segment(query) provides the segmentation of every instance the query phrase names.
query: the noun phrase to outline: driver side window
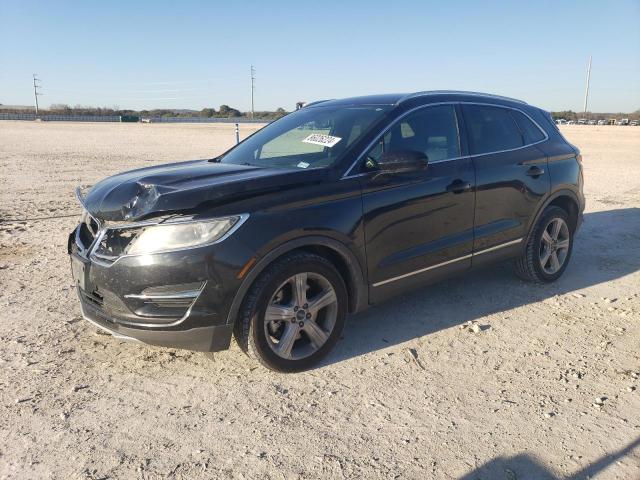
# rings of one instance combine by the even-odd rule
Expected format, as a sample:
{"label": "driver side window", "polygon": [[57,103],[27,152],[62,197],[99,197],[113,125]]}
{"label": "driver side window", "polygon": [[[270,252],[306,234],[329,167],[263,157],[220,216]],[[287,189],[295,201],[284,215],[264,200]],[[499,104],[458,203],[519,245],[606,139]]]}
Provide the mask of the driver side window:
{"label": "driver side window", "polygon": [[417,151],[425,154],[430,162],[436,162],[460,156],[460,147],[455,109],[454,105],[439,105],[423,108],[406,116],[392,126],[370,150],[365,157],[365,171],[376,169],[379,158],[386,152]]}

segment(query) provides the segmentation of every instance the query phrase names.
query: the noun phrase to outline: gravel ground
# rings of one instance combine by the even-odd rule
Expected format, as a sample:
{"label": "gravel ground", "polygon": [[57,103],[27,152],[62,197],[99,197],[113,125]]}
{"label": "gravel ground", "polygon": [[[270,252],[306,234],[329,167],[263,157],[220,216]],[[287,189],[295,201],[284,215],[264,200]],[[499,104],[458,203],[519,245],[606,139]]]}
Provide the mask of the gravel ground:
{"label": "gravel ground", "polygon": [[341,342],[320,368],[294,376],[271,373],[251,362],[234,344],[229,351],[211,355],[130,344],[101,334],[81,319],[64,246],[79,213],[72,191],[77,184],[91,184],[112,173],[153,163],[214,156],[234,142],[231,125],[19,123],[0,122],[0,478],[275,478],[352,478],[535,479],[558,478],[639,479],[640,471],[640,127],[566,126],[562,132],[583,151],[586,178],[587,212],[565,277],[553,285],[537,286],[518,281],[508,265],[494,267],[403,296],[350,319]]}

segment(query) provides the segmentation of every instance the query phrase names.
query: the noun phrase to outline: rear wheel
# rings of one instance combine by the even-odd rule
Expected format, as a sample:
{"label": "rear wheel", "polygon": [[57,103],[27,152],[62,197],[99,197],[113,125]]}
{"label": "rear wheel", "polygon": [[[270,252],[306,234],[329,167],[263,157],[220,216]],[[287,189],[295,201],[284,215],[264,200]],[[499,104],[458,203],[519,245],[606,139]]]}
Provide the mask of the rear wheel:
{"label": "rear wheel", "polygon": [[241,310],[241,315],[236,324],[235,337],[242,349],[250,356],[260,361],[264,366],[277,371],[290,372],[304,370],[315,364],[331,350],[337,341],[344,325],[347,303],[347,291],[343,280],[334,266],[325,258],[305,252],[299,252],[288,256],[271,265],[258,278],[251,288]]}
{"label": "rear wheel", "polygon": [[515,271],[522,279],[535,282],[545,283],[554,281],[562,275],[568,264],[572,252],[573,240],[573,233],[567,212],[559,207],[553,206],[546,209],[536,224],[529,238],[523,254],[515,263]]}

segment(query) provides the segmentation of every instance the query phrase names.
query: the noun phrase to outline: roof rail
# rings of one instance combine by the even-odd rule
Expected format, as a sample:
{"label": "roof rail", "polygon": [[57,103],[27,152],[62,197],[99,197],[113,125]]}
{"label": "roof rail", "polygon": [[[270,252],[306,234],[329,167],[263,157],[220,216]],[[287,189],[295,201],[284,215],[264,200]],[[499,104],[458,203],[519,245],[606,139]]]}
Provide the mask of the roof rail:
{"label": "roof rail", "polygon": [[311,102],[306,104],[303,108],[306,108],[312,106],[329,101],[331,101],[331,99],[327,99],[323,100],[320,100]]}
{"label": "roof rail", "polygon": [[487,93],[466,91],[446,90],[434,90],[432,91],[425,91],[417,92],[406,95],[398,100],[396,104],[398,105],[407,100],[418,97],[423,96],[441,94],[459,94],[464,95],[498,99],[506,100],[515,102],[523,104],[527,103],[523,101],[518,99],[497,95]]}

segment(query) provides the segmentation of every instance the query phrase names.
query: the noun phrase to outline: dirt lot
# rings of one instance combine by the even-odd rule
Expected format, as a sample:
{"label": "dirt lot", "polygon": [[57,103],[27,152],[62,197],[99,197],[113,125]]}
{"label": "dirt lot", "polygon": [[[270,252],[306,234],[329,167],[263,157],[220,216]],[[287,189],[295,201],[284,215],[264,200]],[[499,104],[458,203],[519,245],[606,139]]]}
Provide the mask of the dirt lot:
{"label": "dirt lot", "polygon": [[[336,350],[320,368],[294,376],[271,373],[250,362],[235,345],[211,359],[204,354],[129,344],[105,336],[81,319],[64,245],[79,213],[72,189],[125,169],[173,160],[212,157],[233,142],[232,127],[224,125],[72,124],[0,122],[0,478],[358,478],[531,479],[558,478],[639,479],[640,470],[640,127],[566,126],[562,132],[583,151],[586,180],[587,211],[566,276],[551,286],[535,286],[518,281],[507,264],[400,297],[351,319]],[[484,327],[478,334],[460,326],[474,320]]]}

